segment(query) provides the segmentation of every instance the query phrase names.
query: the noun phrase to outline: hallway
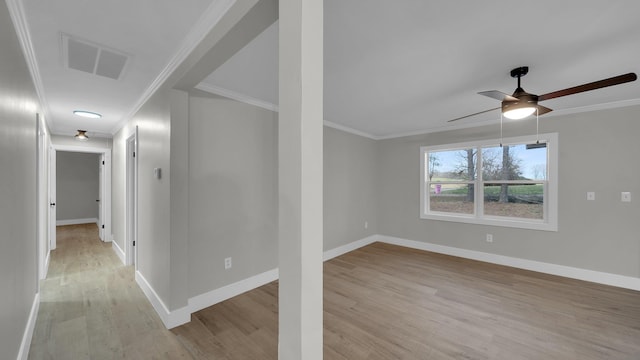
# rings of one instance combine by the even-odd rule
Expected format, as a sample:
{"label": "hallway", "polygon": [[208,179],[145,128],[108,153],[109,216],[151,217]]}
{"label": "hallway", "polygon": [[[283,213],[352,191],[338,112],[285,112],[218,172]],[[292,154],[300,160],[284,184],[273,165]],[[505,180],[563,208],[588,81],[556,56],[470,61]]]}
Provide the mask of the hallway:
{"label": "hallway", "polygon": [[172,333],[167,330],[134,280],[134,269],[130,266],[124,267],[111,248],[111,244],[101,242],[98,237],[98,230],[95,224],[60,226],[57,231],[57,249],[51,252],[48,276],[41,284],[41,303],[28,359],[192,359]]}

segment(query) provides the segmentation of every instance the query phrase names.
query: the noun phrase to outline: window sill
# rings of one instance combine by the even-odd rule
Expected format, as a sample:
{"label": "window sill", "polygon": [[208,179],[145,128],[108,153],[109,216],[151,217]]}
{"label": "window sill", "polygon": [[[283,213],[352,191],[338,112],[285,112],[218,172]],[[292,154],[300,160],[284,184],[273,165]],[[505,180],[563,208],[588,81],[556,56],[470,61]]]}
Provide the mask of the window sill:
{"label": "window sill", "polygon": [[517,228],[531,230],[553,231],[558,232],[557,225],[539,220],[524,220],[517,218],[495,217],[478,218],[473,215],[469,215],[461,214],[457,215],[447,214],[438,214],[432,213],[421,215],[421,219],[430,220],[455,222],[472,224]]}

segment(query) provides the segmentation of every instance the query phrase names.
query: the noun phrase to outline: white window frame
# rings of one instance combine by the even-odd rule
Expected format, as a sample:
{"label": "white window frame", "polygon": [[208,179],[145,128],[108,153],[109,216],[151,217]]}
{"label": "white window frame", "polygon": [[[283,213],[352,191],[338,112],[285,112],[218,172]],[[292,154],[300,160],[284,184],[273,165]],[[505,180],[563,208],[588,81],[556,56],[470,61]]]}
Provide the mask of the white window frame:
{"label": "white window frame", "polygon": [[[558,231],[558,133],[547,133],[538,135],[515,137],[501,139],[495,139],[431,146],[421,146],[420,151],[420,219],[448,221],[475,224],[549,231]],[[484,203],[484,182],[482,178],[482,169],[477,165],[477,174],[476,179],[469,182],[474,184],[474,214],[464,214],[429,211],[429,189],[430,183],[426,175],[426,158],[429,152],[462,150],[472,148],[479,150],[485,147],[500,146],[498,144],[509,145],[534,143],[538,140],[547,144],[547,177],[544,183],[544,216],[543,220],[483,215]],[[481,163],[481,151],[477,151],[477,164]],[[524,181],[514,181],[514,183],[528,182]]]}

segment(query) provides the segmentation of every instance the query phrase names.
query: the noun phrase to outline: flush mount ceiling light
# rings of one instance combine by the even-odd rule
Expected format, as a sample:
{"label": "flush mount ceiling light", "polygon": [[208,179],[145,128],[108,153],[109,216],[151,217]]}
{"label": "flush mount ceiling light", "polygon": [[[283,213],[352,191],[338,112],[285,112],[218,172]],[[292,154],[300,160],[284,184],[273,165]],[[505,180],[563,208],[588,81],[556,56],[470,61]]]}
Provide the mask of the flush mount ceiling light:
{"label": "flush mount ceiling light", "polygon": [[85,141],[89,139],[89,138],[86,134],[87,131],[85,130],[77,130],[77,134],[74,137],[76,140]]}
{"label": "flush mount ceiling light", "polygon": [[83,117],[96,119],[102,117],[102,115],[94,112],[79,110],[75,110],[72,112],[76,115]]}

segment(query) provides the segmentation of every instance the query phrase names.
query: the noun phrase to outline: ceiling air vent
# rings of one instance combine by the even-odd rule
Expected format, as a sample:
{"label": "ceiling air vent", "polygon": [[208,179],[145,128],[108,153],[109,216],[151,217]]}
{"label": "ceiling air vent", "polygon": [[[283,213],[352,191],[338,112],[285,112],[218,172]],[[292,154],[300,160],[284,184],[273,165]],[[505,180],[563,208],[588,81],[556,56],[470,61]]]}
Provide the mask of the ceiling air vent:
{"label": "ceiling air vent", "polygon": [[78,39],[62,33],[62,39],[63,53],[65,56],[65,64],[68,68],[93,74],[117,80],[121,77],[123,71],[127,63],[129,56],[125,55],[124,53],[112,50],[100,45],[83,40]]}

